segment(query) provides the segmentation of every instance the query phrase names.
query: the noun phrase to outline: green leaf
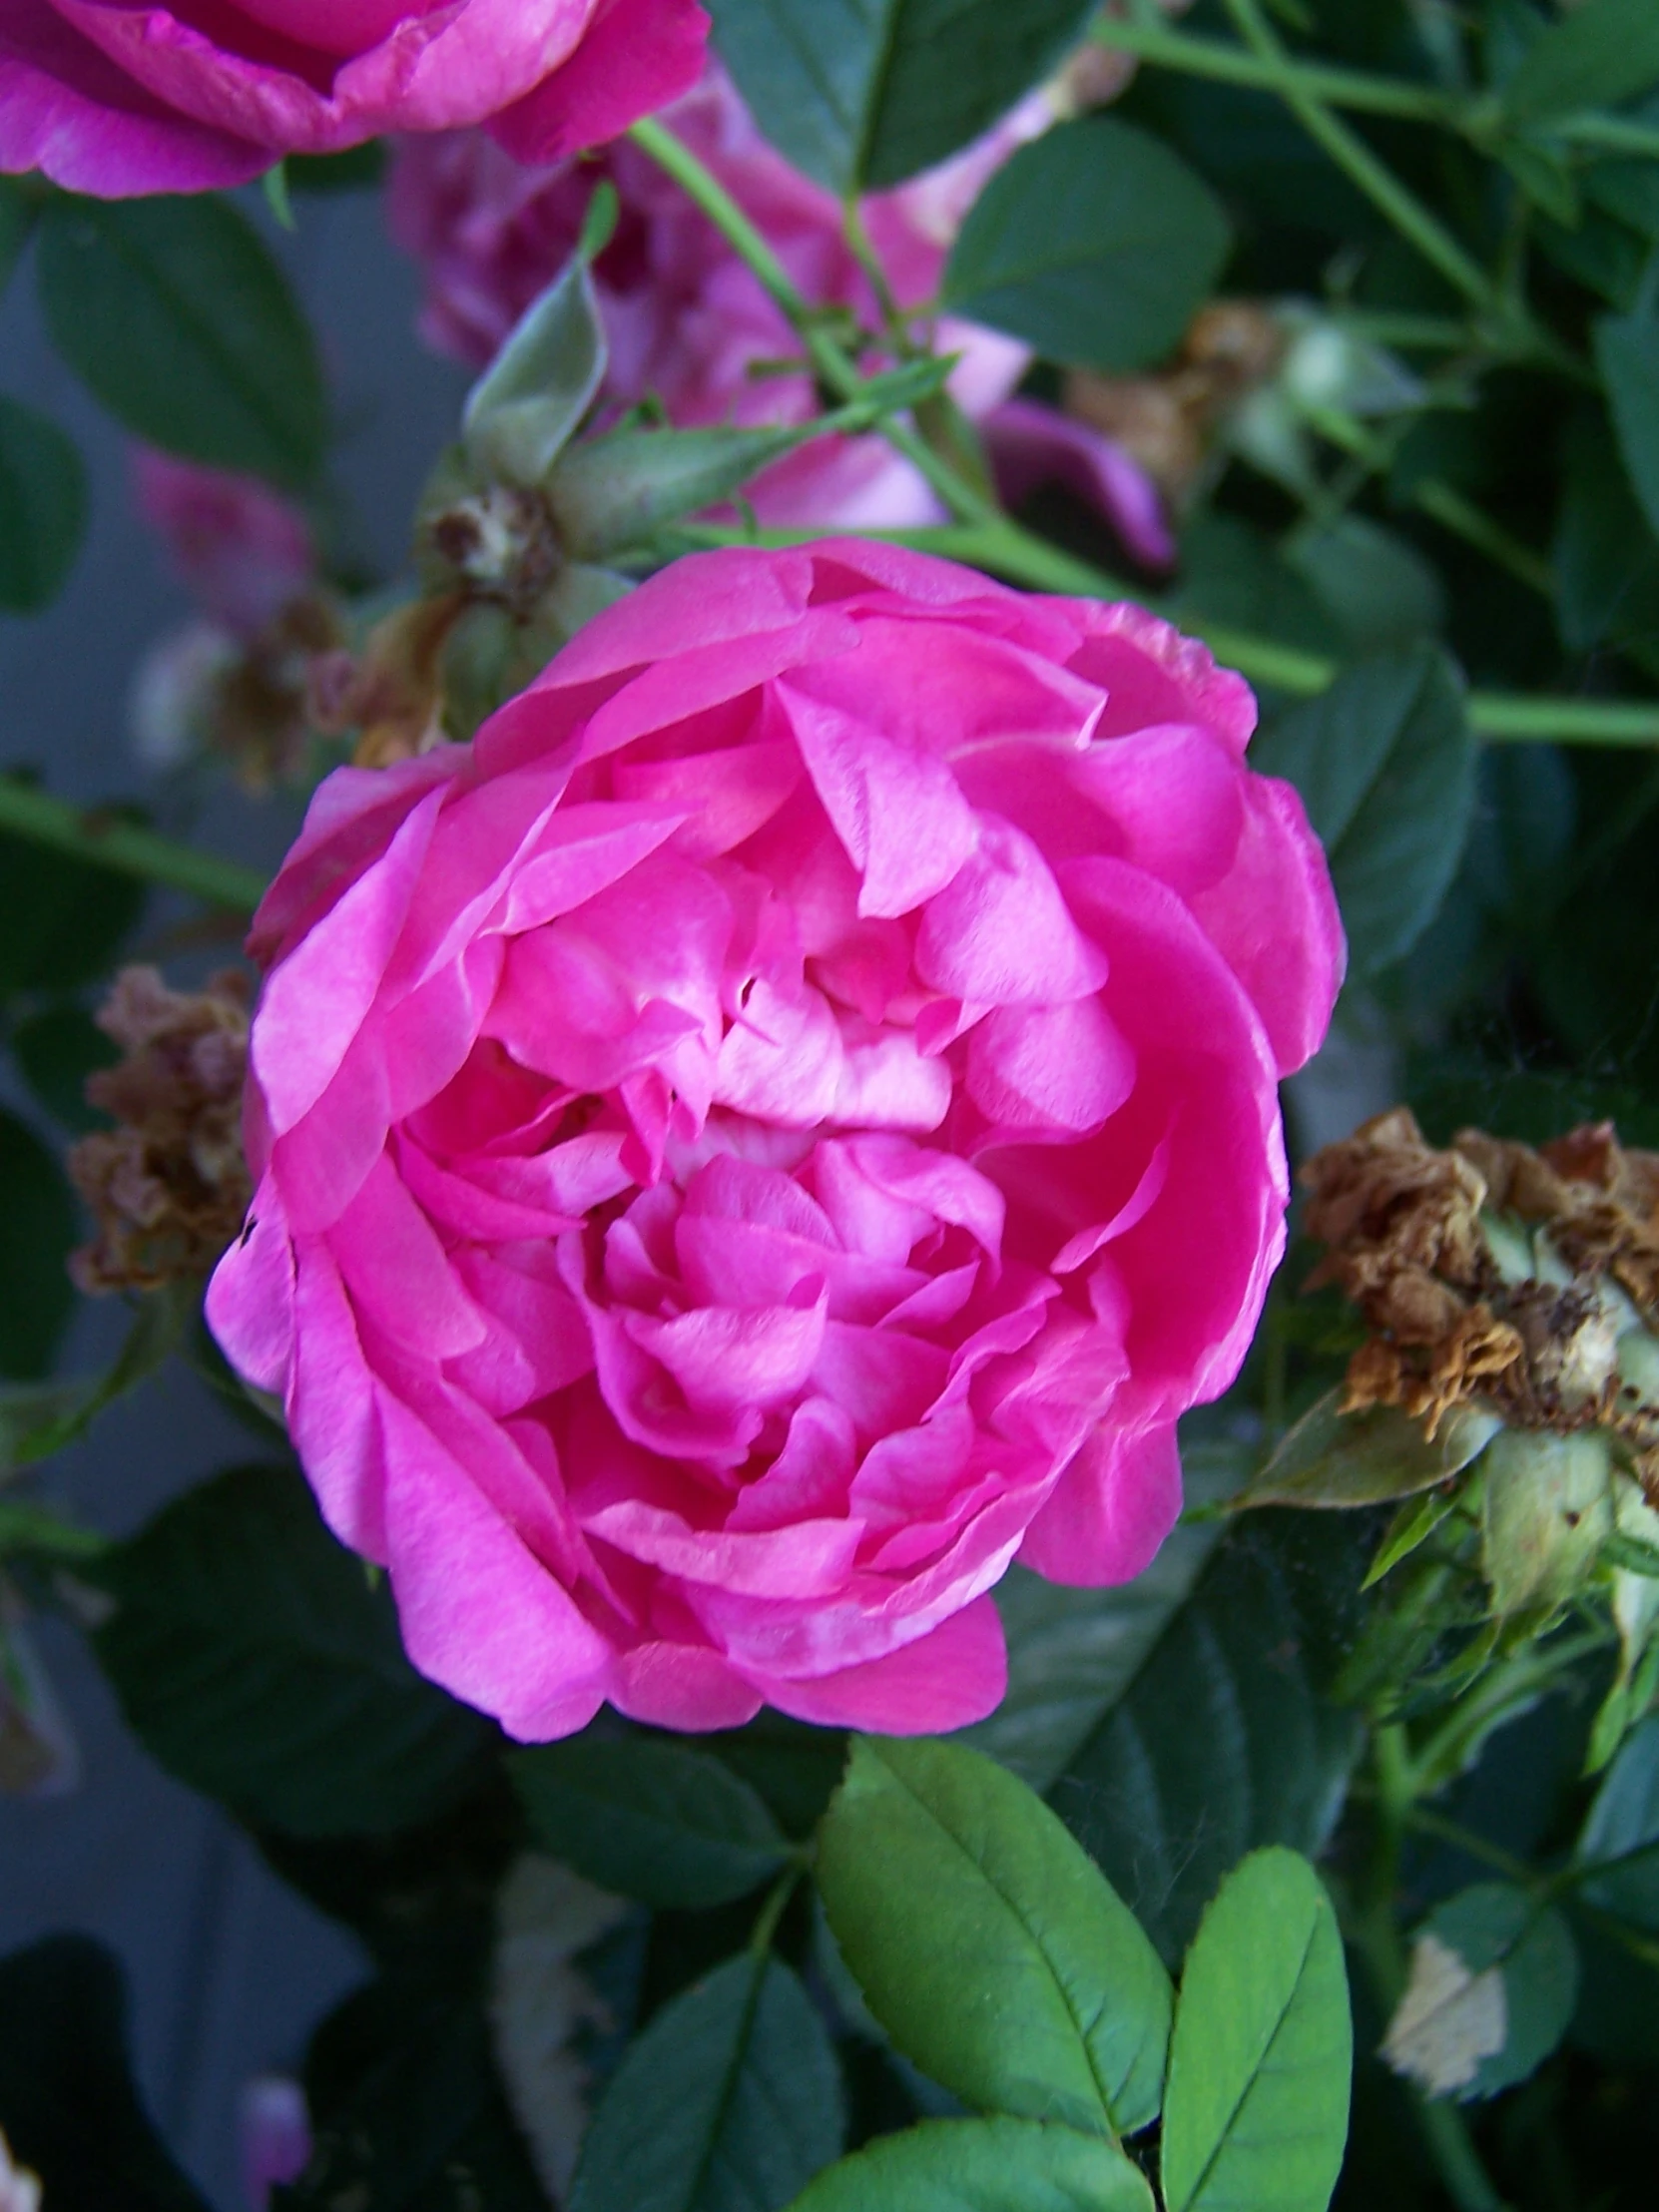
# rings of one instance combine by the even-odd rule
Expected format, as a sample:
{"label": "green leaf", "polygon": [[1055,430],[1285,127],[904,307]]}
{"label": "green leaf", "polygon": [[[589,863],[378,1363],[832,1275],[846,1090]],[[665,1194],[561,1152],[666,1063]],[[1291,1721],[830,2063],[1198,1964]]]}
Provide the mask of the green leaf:
{"label": "green leaf", "polygon": [[1214,286],[1231,247],[1227,216],[1207,184],[1170,148],[1137,126],[1094,114],[1055,128],[1022,148],[994,175],[962,226],[947,265],[942,297],[951,311],[1019,336],[1047,358],[1118,373],[1151,367],[1169,354]]}
{"label": "green leaf", "polygon": [[1458,1407],[1441,1421],[1433,1441],[1424,1437],[1423,1425],[1396,1407],[1380,1405],[1349,1413],[1342,1412],[1343,1389],[1329,1391],[1290,1429],[1265,1466],[1234,1502],[1241,1508],[1276,1505],[1322,1508],[1356,1508],[1395,1501],[1447,1480],[1468,1465],[1497,1433],[1502,1424],[1496,1415],[1471,1407]]}
{"label": "green leaf", "polygon": [[788,1837],[805,1840],[816,1830],[844,1770],[846,1737],[842,1731],[809,1725],[766,1707],[744,1728],[704,1736],[698,1747],[718,1757],[762,1799]]}
{"label": "green leaf", "polygon": [[1651,529],[1659,533],[1659,318],[1645,315],[1599,317],[1594,326],[1595,355],[1606,390],[1625,471]]}
{"label": "green leaf", "polygon": [[80,1936],[59,1934],[0,1959],[0,2128],[16,2160],[43,2181],[42,2201],[60,2212],[205,2212],[205,2202],[175,2162],[138,2096],[128,2044],[127,1999],[121,1968],[105,1946]]}
{"label": "green leaf", "polygon": [[148,894],[144,884],[115,871],[88,864],[24,838],[0,832],[0,878],[6,889],[0,904],[0,997],[10,992],[70,990],[105,977],[115,965],[119,949],[142,915]]}
{"label": "green leaf", "polygon": [[403,1655],[389,1592],[383,1582],[371,1590],[363,1565],[326,1533],[301,1476],[287,1467],[250,1466],[226,1472],[175,1501],[99,1566],[97,1579],[117,1600],[117,1610],[97,1636],[98,1653],[134,1730],[168,1770],[247,1817],[305,1837],[389,1832],[430,1816],[466,1787],[494,1736],[489,1724],[417,1675]]}
{"label": "green leaf", "polygon": [[1168,1976],[1134,1919],[1052,1812],[1024,1785],[980,1754],[947,1742],[858,1737],[852,1742],[847,1773],[820,1831],[817,1878],[835,1942],[875,2016],[902,2053],[969,2104],[1019,2117],[1055,2118],[1092,2132],[1131,2133],[1157,2117],[1171,2001]]}
{"label": "green leaf", "polygon": [[68,1256],[80,1238],[80,1217],[76,1201],[57,1159],[20,1118],[0,1107],[0,1377],[32,1382],[48,1373],[74,1308],[75,1292],[67,1272]]}
{"label": "green leaf", "polygon": [[1252,747],[1252,767],[1295,784],[1327,851],[1350,946],[1350,975],[1371,975],[1407,951],[1435,914],[1458,866],[1469,830],[1475,798],[1474,754],[1457,674],[1444,654],[1426,644],[1406,653],[1376,658],[1348,670],[1328,691],[1278,719]]}
{"label": "green leaf", "polygon": [[595,1883],[658,1908],[702,1909],[743,1897],[782,1868],[789,1846],[762,1800],[716,1757],[690,1746],[630,1737],[610,1740],[575,1740],[516,1753],[509,1761],[510,1774],[541,1846]]}
{"label": "green leaf", "polygon": [[1648,0],[1587,0],[1587,4],[1564,14],[1532,42],[1503,90],[1503,109],[1510,120],[1534,123],[1623,102],[1659,81],[1659,15]]}
{"label": "green leaf", "polygon": [[119,1060],[119,1049],[82,1006],[59,1003],[16,1023],[9,1042],[17,1068],[37,1100],[60,1126],[75,1135],[108,1124],[109,1117],[88,1104],[84,1090],[88,1075]]}
{"label": "green leaf", "polygon": [[[997,1711],[953,1739],[986,1752],[1040,1792],[1047,1791],[1105,1714],[1121,1698],[1177,1607],[1185,1600],[1222,1531],[1218,1521],[1178,1525],[1147,1568],[1131,1582],[1105,1589],[1066,1588],[1014,1564],[993,1592],[1008,1647],[1008,1685]],[[1209,1446],[1182,1433],[1183,1469],[1189,1504],[1232,1493],[1238,1486],[1241,1453],[1231,1445]]]}
{"label": "green leaf", "polygon": [[606,339],[592,277],[586,263],[575,258],[525,311],[488,368],[468,394],[461,419],[466,457],[486,480],[533,488],[539,485],[599,391],[607,361]]}
{"label": "green leaf", "polygon": [[717,47],[765,136],[796,166],[838,195],[888,187],[937,163],[984,132],[1060,62],[1091,11],[1091,0],[711,0]]}
{"label": "green leaf", "polygon": [[1659,547],[1622,468],[1611,431],[1598,414],[1585,413],[1570,423],[1564,447],[1561,504],[1551,553],[1558,619],[1564,643],[1578,651],[1611,637],[1615,642],[1648,643],[1659,636]]}
{"label": "green leaf", "polygon": [[570,2212],[780,2212],[841,2148],[844,2127],[838,2067],[824,2022],[794,1972],[774,1958],[745,1954],[731,1960],[662,2007],[627,2051],[590,2125],[570,2198]]}
{"label": "green leaf", "polygon": [[790,2212],[1155,2212],[1151,2190],[1140,2170],[1124,2155],[1099,2138],[1058,2125],[1004,2117],[937,2121],[881,2137],[823,2173],[796,2201]]}
{"label": "green leaf", "polygon": [[1287,560],[1337,622],[1350,651],[1364,655],[1402,648],[1440,628],[1445,616],[1444,593],[1435,570],[1402,536],[1365,517],[1349,514],[1306,536],[1298,535],[1287,552]]}
{"label": "green leaf", "polygon": [[107,1371],[91,1379],[0,1389],[0,1478],[61,1450],[85,1432],[102,1409],[157,1371],[180,1345],[187,1321],[194,1315],[200,1292],[187,1284],[140,1296],[122,1350]]}
{"label": "green leaf", "polygon": [[34,222],[37,202],[18,177],[0,175],[0,295],[4,291],[28,241]]}
{"label": "green leaf", "polygon": [[824,435],[863,430],[890,413],[913,407],[941,389],[951,363],[930,358],[868,379],[857,399],[803,424],[765,428],[619,429],[576,445],[561,456],[547,491],[561,540],[581,559],[606,560],[644,546],[668,523],[730,498],[766,466]]}
{"label": "green leaf", "polygon": [[1251,1856],[1228,1879],[1206,1914],[1187,1957],[1173,2031],[1161,2153],[1163,2192],[1169,2212],[1325,2212],[1343,2161],[1350,2097],[1352,2028],[1342,1944],[1332,1908],[1311,1865],[1292,1852],[1274,1848]]}
{"label": "green leaf", "polygon": [[1124,1692],[1102,1717],[1048,1791],[1048,1799],[1135,1913],[1167,1961],[1177,1958],[1221,1877],[1256,1845],[1285,1844],[1312,1854],[1323,1848],[1341,1811],[1361,1737],[1357,1719],[1326,1698],[1350,1639],[1352,1599],[1364,1562],[1364,1547],[1345,1515],[1254,1514],[1230,1529]]}
{"label": "green leaf", "polygon": [[1630,1734],[1615,1758],[1594,1799],[1574,1854],[1579,1870],[1597,1869],[1583,1875],[1584,1900],[1650,1931],[1659,1932],[1659,1715],[1650,1715]]}
{"label": "green leaf", "polygon": [[1588,1578],[1614,1520],[1609,1440],[1599,1431],[1556,1434],[1505,1429],[1489,1446],[1484,1464],[1482,1560],[1496,1614],[1509,1615],[1531,1607],[1552,1607],[1567,1601]]}
{"label": "green leaf", "polygon": [[1453,2094],[1463,2100],[1487,2097],[1527,2079],[1559,2044],[1573,2013],[1578,1985],[1577,1954],[1571,1934],[1559,1912],[1535,1906],[1524,1892],[1507,1883],[1473,1885],[1437,1907],[1414,1936],[1409,1979],[1383,2043],[1383,2057],[1430,2096]]}
{"label": "green leaf", "polygon": [[38,271],[43,308],[56,349],[128,431],[187,458],[301,486],[315,479],[324,458],[328,428],[323,382],[313,339],[283,275],[246,218],[223,200],[207,196],[101,201],[56,196],[41,216]]}
{"label": "green leaf", "polygon": [[32,613],[47,607],[63,589],[85,536],[88,517],[88,498],[85,469],[77,446],[46,414],[0,395],[0,608],[17,613]]}

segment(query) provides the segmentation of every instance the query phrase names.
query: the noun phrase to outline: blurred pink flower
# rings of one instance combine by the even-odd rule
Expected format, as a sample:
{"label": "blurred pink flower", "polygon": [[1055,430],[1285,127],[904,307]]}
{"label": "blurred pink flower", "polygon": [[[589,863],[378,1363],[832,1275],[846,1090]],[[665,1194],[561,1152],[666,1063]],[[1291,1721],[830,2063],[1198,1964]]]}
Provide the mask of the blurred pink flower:
{"label": "blurred pink flower", "polygon": [[262,2075],[245,2084],[239,2102],[239,2126],[244,2200],[249,2212],[266,2212],[274,2189],[296,2182],[310,2160],[312,2141],[304,2094],[298,2082],[281,2075]]}
{"label": "blurred pink flower", "polygon": [[238,635],[250,638],[271,623],[292,599],[309,589],[315,580],[316,555],[310,529],[301,511],[254,477],[200,465],[145,447],[134,447],[131,456],[133,487],[142,516],[162,539],[174,568],[206,616]]}
{"label": "blurred pink flower", "polygon": [[687,88],[701,64],[708,20],[694,0],[208,0],[137,6],[129,0],[0,0],[0,173],[39,169],[62,186],[101,197],[210,189],[247,181],[289,153],[331,153],[393,130],[428,131],[485,123],[516,157],[555,160],[608,139]]}
{"label": "blurred pink flower", "polygon": [[0,2212],[40,2212],[42,2197],[40,2182],[33,2173],[14,2164],[4,2134],[0,2132]]}
{"label": "blurred pink flower", "polygon": [[737,1726],[766,1702],[809,1720],[904,1732],[957,1727],[995,1705],[1005,1680],[1000,1625],[986,1594],[1015,1555],[1060,1581],[1119,1582],[1146,1566],[1180,1510],[1177,1416],[1228,1386],[1248,1347],[1283,1240],[1287,1182],[1276,1086],[1323,1038],[1345,958],[1327,867],[1295,792],[1248,769],[1254,700],[1205,650],[1134,607],[1024,596],[919,553],[833,539],[793,553],[723,552],[679,561],[593,621],[473,742],[324,783],[249,940],[268,973],[253,1025],[246,1132],[256,1197],[208,1296],[216,1335],[249,1382],[276,1394],[330,1527],[389,1570],[411,1659],[523,1739],[579,1729],[605,1700],[644,1722],[689,1729]]}
{"label": "blurred pink flower", "polygon": [[[420,326],[430,343],[478,365],[488,361],[521,314],[570,257],[597,177],[609,176],[621,197],[621,223],[595,271],[610,348],[607,395],[624,406],[657,394],[675,424],[803,422],[817,410],[817,396],[790,324],[731,247],[651,161],[624,143],[595,163],[519,169],[481,132],[405,141],[396,150],[388,198],[393,235],[424,267],[427,290]],[[1021,492],[1047,480],[1062,480],[1094,502],[1139,561],[1162,567],[1174,556],[1155,490],[1112,441],[1045,408],[1009,400],[1032,358],[1023,343],[983,327],[944,316],[936,332],[940,351],[961,353],[950,390],[981,431],[998,466],[1005,441]],[[836,198],[792,168],[761,136],[725,74],[714,66],[666,119],[752,218],[809,297],[871,317],[878,312],[868,279],[845,239]],[[981,141],[935,170],[861,202],[864,227],[899,305],[922,309],[937,290],[950,245],[981,186],[1010,153],[1053,120],[1046,96],[1035,94]],[[944,520],[937,498],[913,467],[876,435],[821,439],[764,472],[747,495],[767,524],[853,529],[908,526]]]}

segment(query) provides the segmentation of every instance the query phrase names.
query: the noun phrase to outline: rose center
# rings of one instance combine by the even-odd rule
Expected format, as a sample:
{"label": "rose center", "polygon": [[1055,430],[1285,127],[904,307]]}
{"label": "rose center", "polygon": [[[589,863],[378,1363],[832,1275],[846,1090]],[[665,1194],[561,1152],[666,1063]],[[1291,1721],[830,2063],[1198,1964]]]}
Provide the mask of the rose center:
{"label": "rose center", "polygon": [[234,0],[240,12],[266,28],[331,56],[347,57],[361,54],[384,38],[400,21],[429,12],[416,0]]}

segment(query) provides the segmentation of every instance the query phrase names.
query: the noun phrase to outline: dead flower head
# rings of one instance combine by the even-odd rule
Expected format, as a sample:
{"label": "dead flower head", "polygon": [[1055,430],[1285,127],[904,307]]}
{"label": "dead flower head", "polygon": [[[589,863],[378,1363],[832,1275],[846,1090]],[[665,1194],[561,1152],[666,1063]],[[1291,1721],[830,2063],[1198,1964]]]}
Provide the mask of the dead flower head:
{"label": "dead flower head", "polygon": [[1446,1150],[1428,1146],[1408,1109],[1395,1108],[1315,1155],[1301,1172],[1309,1197],[1304,1226],[1328,1249],[1310,1284],[1335,1282],[1360,1309],[1374,1333],[1350,1363],[1344,1410],[1390,1403],[1423,1420],[1430,1437],[1452,1407],[1479,1401],[1512,1427],[1565,1433],[1594,1426],[1624,1437],[1649,1491],[1659,1484],[1659,1411],[1643,1374],[1633,1379],[1631,1345],[1644,1362],[1659,1322],[1659,1155],[1623,1150],[1610,1123],[1586,1125],[1537,1150],[1475,1130],[1461,1131]]}
{"label": "dead flower head", "polygon": [[70,1150],[68,1170],[98,1224],[95,1240],[71,1257],[72,1274],[85,1292],[146,1289],[206,1274],[240,1229],[251,1195],[239,1124],[248,1048],[249,984],[238,970],[217,973],[201,993],[175,993],[153,967],[135,966],[123,969],[97,1019],[123,1051],[122,1061],[89,1077],[86,1096],[118,1125],[83,1138]]}

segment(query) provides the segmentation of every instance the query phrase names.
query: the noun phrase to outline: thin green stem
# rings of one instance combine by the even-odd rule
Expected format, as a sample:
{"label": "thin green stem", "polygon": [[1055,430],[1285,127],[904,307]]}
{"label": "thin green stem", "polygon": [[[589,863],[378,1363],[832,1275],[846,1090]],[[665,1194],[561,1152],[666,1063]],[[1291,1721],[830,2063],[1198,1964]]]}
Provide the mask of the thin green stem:
{"label": "thin green stem", "polygon": [[751,1935],[749,1948],[759,1957],[770,1951],[783,1915],[805,1873],[804,1864],[796,1863],[785,1869],[767,1895]]}
{"label": "thin green stem", "polygon": [[1505,310],[1487,275],[1433,215],[1386,167],[1364,140],[1335,114],[1326,99],[1306,88],[1299,80],[1296,67],[1255,0],[1226,0],[1227,9],[1247,46],[1277,78],[1272,85],[1309,134],[1417,252],[1479,310],[1502,319]]}
{"label": "thin green stem", "polygon": [[1412,1830],[1428,1836],[1487,1866],[1518,1887],[1529,1890],[1542,1888],[1542,1878],[1527,1864],[1459,1824],[1425,1807],[1413,1805],[1408,1815],[1408,1825]]}
{"label": "thin green stem", "polygon": [[1455,128],[1460,119],[1461,103],[1454,97],[1424,85],[1342,67],[1296,61],[1287,56],[1271,59],[1224,40],[1103,17],[1096,18],[1090,34],[1101,45],[1149,64],[1185,74],[1288,97],[1292,90],[1335,106]]}
{"label": "thin green stem", "polygon": [[252,913],[264,896],[268,880],[255,870],[168,839],[112,814],[78,809],[29,785],[0,777],[0,829],[60,850],[91,864],[183,891],[211,904],[241,913]]}
{"label": "thin green stem", "polygon": [[[674,180],[740,256],[802,337],[815,370],[827,388],[842,399],[856,399],[864,382],[855,362],[830,331],[754,223],[696,155],[658,121],[646,118],[631,127],[629,138]],[[889,416],[878,425],[879,434],[913,465],[953,514],[971,522],[994,516],[997,510],[906,423]]]}

